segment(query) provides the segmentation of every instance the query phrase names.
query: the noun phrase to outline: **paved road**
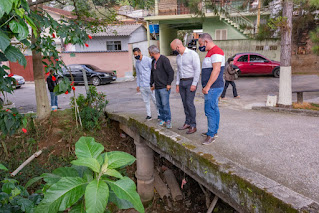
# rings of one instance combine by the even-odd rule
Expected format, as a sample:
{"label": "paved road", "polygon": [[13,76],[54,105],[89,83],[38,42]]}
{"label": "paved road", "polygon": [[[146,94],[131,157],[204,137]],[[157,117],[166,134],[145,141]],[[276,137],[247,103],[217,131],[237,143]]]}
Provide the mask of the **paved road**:
{"label": "paved road", "polygon": [[[319,130],[319,119],[315,117],[253,111],[248,109],[255,104],[265,103],[268,94],[278,94],[278,79],[270,77],[245,77],[237,81],[240,99],[232,99],[230,87],[227,94],[228,99],[221,103],[221,122],[218,140],[213,145],[202,147],[203,152],[220,155],[261,174],[301,194],[319,202]],[[113,112],[119,112],[139,117],[145,117],[145,110],[140,94],[137,95],[135,82],[126,82],[107,85],[98,87],[98,90],[106,93],[110,102],[107,109]],[[204,115],[202,94],[198,90],[195,102],[197,110],[198,133],[190,136],[176,129],[184,123],[183,107],[179,95],[173,91],[171,97],[173,131],[191,139],[195,145],[200,146],[202,139],[200,133],[207,130],[207,123]],[[27,84],[23,88],[16,90],[14,94],[9,97],[22,112],[35,111],[34,84]],[[318,86],[319,76],[293,76],[293,88],[305,88]],[[59,100],[60,105],[63,109],[68,107],[70,95],[60,95]],[[319,93],[305,94],[305,99],[319,103]],[[84,93],[84,86],[77,86],[77,92]],[[153,112],[155,115],[155,107],[153,106]]]}

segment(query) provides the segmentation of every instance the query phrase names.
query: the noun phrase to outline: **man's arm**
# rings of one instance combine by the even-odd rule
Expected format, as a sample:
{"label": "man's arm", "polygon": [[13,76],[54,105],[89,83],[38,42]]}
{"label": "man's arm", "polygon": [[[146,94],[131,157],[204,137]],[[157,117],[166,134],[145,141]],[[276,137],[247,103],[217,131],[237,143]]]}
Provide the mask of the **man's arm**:
{"label": "man's arm", "polygon": [[174,79],[174,71],[170,63],[170,60],[167,58],[165,58],[165,60],[163,62],[164,67],[165,71],[168,76],[167,85],[169,85],[169,87]]}
{"label": "man's arm", "polygon": [[150,87],[153,87],[154,82],[154,78],[153,74],[154,76],[153,69],[153,61],[152,64],[151,69],[150,82]]}
{"label": "man's arm", "polygon": [[54,88],[54,84],[52,78],[53,77],[48,77],[47,80],[48,88],[50,92],[52,90],[53,92]]}
{"label": "man's arm", "polygon": [[200,64],[200,60],[199,56],[195,51],[193,54],[193,68],[195,73],[194,74],[194,78],[192,84],[193,86],[197,86],[197,85],[199,81],[201,71]]}
{"label": "man's arm", "polygon": [[216,62],[212,64],[213,66],[213,70],[211,74],[210,78],[206,86],[205,87],[204,89],[203,87],[203,92],[204,94],[208,94],[208,92],[213,83],[215,82],[219,75],[221,68],[221,62]]}

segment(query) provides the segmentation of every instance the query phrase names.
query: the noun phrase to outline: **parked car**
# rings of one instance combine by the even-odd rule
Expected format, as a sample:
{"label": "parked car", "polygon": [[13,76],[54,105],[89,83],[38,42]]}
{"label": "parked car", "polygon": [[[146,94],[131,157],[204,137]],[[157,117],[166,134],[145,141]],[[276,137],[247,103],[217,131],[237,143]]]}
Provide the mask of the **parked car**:
{"label": "parked car", "polygon": [[[13,88],[21,88],[21,86],[25,84],[25,79],[21,76],[15,74],[11,77],[15,79],[15,81],[16,82],[12,83]],[[6,77],[7,77],[7,75],[3,76]]]}
{"label": "parked car", "polygon": [[[83,69],[86,73],[87,79],[89,84],[92,84],[96,86],[103,84],[111,83],[111,82],[117,80],[116,71],[108,71],[102,70],[99,68],[93,65],[87,64],[71,64],[73,65],[68,65],[67,68],[63,68],[63,76],[67,77],[71,82],[71,76],[69,70],[70,70],[72,75],[74,79],[74,83],[76,84],[80,83],[84,83],[83,73],[82,71]],[[62,80],[62,76],[58,77],[58,81]]]}
{"label": "parked car", "polygon": [[25,84],[25,79],[21,76],[17,75],[13,75],[13,77],[16,81],[15,85],[13,85],[17,88],[21,88],[21,86]]}
{"label": "parked car", "polygon": [[279,77],[280,73],[280,62],[274,61],[271,60],[260,54],[256,53],[238,53],[232,57],[234,61],[233,60],[233,64],[239,68],[239,71],[238,71],[240,75],[253,74],[261,74],[263,75],[270,74],[277,78]]}

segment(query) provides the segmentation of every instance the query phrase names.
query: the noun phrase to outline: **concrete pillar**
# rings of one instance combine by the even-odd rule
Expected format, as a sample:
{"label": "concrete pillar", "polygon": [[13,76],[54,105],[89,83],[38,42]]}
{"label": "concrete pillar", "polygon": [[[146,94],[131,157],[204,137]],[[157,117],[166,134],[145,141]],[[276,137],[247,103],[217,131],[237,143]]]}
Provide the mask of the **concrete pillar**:
{"label": "concrete pillar", "polygon": [[136,158],[137,170],[135,174],[135,175],[137,179],[137,191],[141,198],[141,201],[144,203],[152,200],[154,196],[154,163],[153,150],[146,145],[144,141],[139,135],[134,138],[134,142],[136,146]]}
{"label": "concrete pillar", "polygon": [[291,66],[287,67],[281,66],[280,69],[279,89],[279,99],[278,104],[288,106],[292,105],[292,96],[291,77]]}
{"label": "concrete pillar", "polygon": [[147,21],[147,36],[148,46],[147,44],[148,48],[150,45],[150,32],[149,21]]}
{"label": "concrete pillar", "polygon": [[159,12],[159,6],[158,8],[159,0],[155,0],[154,11],[154,15],[157,16],[158,16]]}
{"label": "concrete pillar", "polygon": [[160,46],[160,50],[161,54],[168,56],[172,51],[170,47],[170,43],[176,38],[177,38],[177,30],[173,28],[172,28],[167,24],[159,23],[159,28]]}

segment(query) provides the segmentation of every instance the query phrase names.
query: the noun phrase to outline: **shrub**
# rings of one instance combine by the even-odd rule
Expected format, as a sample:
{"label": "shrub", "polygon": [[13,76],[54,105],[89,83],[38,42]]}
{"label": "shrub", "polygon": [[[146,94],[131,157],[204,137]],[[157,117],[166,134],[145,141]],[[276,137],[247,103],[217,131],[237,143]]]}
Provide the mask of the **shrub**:
{"label": "shrub", "polygon": [[[106,99],[106,95],[103,93],[97,92],[96,87],[94,86],[90,86],[89,88],[89,92],[86,97],[82,94],[80,94],[76,100],[80,115],[83,127],[87,130],[91,130],[95,128],[100,128],[100,124],[103,118],[102,117],[104,109],[108,102]],[[75,108],[74,98],[71,98],[71,106],[74,112]]]}

